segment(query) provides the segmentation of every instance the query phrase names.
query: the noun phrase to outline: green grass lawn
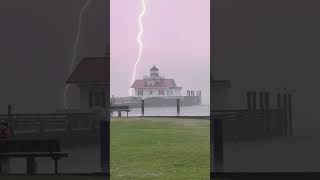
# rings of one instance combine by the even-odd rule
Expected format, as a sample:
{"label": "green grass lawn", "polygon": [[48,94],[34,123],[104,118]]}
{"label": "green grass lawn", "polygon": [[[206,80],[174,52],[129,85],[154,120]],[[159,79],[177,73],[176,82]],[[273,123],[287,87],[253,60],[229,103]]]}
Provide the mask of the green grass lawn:
{"label": "green grass lawn", "polygon": [[179,119],[167,119],[161,118],[157,119],[121,118],[113,118],[111,122],[111,180],[148,180],[152,179],[175,180],[205,180],[209,179],[210,173],[210,139],[209,135],[210,131],[209,121],[203,120]]}

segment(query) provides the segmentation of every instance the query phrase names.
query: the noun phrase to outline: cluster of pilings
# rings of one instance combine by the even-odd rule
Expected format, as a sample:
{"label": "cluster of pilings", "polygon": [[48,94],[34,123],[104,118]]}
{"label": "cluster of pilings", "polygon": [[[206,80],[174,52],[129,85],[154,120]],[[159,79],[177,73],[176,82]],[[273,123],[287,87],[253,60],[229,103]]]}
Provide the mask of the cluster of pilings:
{"label": "cluster of pilings", "polygon": [[[272,107],[270,104],[270,92],[264,92],[248,91],[246,95],[247,95],[247,99],[248,121],[250,122],[252,130],[255,130],[254,134],[257,136],[293,136],[292,110],[292,94],[285,92],[276,94],[277,102],[276,107]],[[260,116],[257,115],[260,114]]]}
{"label": "cluster of pilings", "polygon": [[201,96],[201,91],[187,90],[187,96]]}
{"label": "cluster of pilings", "polygon": [[[292,93],[286,92],[277,93],[265,92],[249,91],[246,93],[247,101],[247,109],[243,110],[212,110],[212,122],[210,123],[211,139],[210,137],[211,145],[211,154],[212,172],[223,172],[223,146],[226,136],[232,137],[237,136],[244,139],[258,139],[268,137],[284,137],[293,136],[292,107]],[[276,104],[274,105],[270,103],[270,96],[276,94]]]}

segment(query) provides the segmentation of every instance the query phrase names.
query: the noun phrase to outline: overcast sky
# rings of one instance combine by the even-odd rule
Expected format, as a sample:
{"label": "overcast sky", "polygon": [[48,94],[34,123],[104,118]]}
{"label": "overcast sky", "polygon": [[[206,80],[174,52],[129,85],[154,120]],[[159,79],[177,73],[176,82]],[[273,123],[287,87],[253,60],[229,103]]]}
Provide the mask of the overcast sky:
{"label": "overcast sky", "polygon": [[[141,61],[137,69],[136,79],[140,79],[145,75],[149,75],[149,70],[154,64],[160,69],[160,73],[166,77],[175,79],[177,85],[183,87],[183,93],[186,94],[186,89],[203,90],[203,102],[209,103],[210,42],[210,0],[146,0],[146,13],[144,17],[144,34],[143,36],[144,48]],[[134,65],[137,59],[139,47],[137,41],[138,29],[138,16],[141,11],[141,0],[111,0],[111,94],[118,96],[128,96]]]}

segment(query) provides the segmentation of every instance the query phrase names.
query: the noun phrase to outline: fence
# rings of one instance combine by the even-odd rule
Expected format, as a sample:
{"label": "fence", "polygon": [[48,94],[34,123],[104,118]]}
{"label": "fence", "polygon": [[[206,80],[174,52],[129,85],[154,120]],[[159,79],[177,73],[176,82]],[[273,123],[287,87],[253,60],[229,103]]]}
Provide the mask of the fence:
{"label": "fence", "polygon": [[34,133],[40,133],[40,134],[52,132],[62,132],[69,133],[81,131],[94,131],[98,129],[99,125],[99,121],[98,117],[96,113],[59,113],[37,114],[11,114],[10,107],[8,113],[9,114],[0,114],[0,120],[3,120],[7,121],[15,134]]}
{"label": "fence", "polygon": [[244,110],[216,110],[212,111],[212,119],[218,119],[222,120],[223,128],[223,136],[225,140],[231,140],[235,139],[240,140],[245,140],[256,139],[261,138],[286,136],[286,130],[289,127],[284,124],[284,112],[280,109],[273,109],[266,111],[258,110],[254,111]]}

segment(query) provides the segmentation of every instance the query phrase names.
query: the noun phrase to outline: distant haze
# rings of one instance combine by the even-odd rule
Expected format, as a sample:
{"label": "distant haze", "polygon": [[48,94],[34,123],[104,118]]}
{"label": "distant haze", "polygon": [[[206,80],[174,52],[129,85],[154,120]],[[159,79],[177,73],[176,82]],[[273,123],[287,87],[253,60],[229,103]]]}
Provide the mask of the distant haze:
{"label": "distant haze", "polygon": [[[175,79],[177,85],[183,87],[183,95],[189,89],[198,90],[202,90],[203,98],[203,103],[209,103],[210,95],[209,89],[210,57],[210,0],[146,0],[147,8],[144,20],[144,34],[143,38],[144,44],[144,49],[141,61],[137,69],[136,79],[140,79],[145,75],[149,75],[149,70],[154,64],[160,69],[160,73],[166,77]],[[138,30],[138,16],[141,10],[141,0],[111,0],[111,94],[118,96],[128,96],[134,65],[138,56],[138,45],[137,40]]]}

